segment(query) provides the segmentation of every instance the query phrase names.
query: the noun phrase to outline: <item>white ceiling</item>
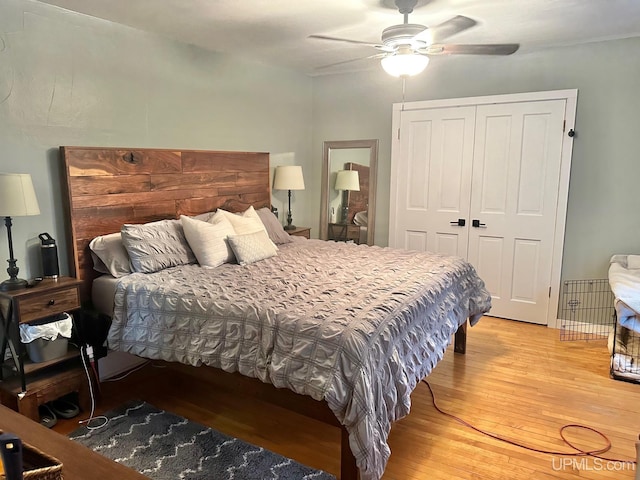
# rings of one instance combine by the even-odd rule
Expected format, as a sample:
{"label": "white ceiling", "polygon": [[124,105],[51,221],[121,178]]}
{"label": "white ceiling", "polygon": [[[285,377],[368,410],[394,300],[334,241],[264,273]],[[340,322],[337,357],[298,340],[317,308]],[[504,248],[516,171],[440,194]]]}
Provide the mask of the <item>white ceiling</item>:
{"label": "white ceiling", "polygon": [[[378,43],[383,28],[402,23],[402,16],[398,13],[392,0],[40,0],[46,3],[193,44],[212,51],[228,53],[294,69],[313,75],[377,68],[376,60],[365,60],[329,68],[317,69],[325,65],[379,53],[372,47],[306,38],[312,33]],[[640,36],[640,0],[419,0],[418,6],[409,17],[409,22],[425,25],[436,25],[456,15],[464,15],[477,21],[478,25],[448,39],[446,43],[520,43],[521,47],[515,55],[551,47],[614,39]]]}

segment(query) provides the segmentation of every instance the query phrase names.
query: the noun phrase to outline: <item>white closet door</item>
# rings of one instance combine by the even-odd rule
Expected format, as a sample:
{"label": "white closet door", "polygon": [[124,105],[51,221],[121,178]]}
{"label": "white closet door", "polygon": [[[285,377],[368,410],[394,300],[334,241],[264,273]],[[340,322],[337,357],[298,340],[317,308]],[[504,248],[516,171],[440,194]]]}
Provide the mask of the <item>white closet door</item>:
{"label": "white closet door", "polygon": [[470,226],[468,260],[473,264],[492,295],[492,307],[490,315],[545,324],[550,293],[552,262],[561,162],[565,100],[542,101],[505,104],[481,105],[477,107],[470,218],[480,223],[479,227]]}
{"label": "white closet door", "polygon": [[[405,249],[436,252],[467,257],[471,172],[473,157],[473,132],[475,120],[475,107],[454,107],[402,112],[401,121],[401,155],[395,156],[392,168],[392,176],[390,214],[390,246]],[[455,224],[460,218],[464,221],[465,227]]]}

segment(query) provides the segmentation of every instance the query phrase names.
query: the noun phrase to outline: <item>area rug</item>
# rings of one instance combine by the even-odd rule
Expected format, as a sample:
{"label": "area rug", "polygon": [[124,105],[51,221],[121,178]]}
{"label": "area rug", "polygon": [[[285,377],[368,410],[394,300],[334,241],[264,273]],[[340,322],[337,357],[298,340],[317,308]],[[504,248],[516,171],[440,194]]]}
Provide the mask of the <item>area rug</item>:
{"label": "area rug", "polygon": [[70,438],[111,459],[130,467],[155,480],[197,479],[234,480],[335,480],[335,477],[325,472],[310,468],[285,457],[221,433],[212,429],[159,409],[145,402],[131,402],[104,415],[110,420],[103,428],[92,430],[83,427],[70,434]]}

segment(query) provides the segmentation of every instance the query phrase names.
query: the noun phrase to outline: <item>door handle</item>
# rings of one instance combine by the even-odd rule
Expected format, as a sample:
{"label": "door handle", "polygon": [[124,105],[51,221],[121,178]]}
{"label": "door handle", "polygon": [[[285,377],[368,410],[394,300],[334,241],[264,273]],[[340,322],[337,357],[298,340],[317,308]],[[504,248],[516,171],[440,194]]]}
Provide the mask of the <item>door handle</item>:
{"label": "door handle", "polygon": [[476,219],[473,219],[472,222],[472,226],[476,228],[486,228],[486,224],[484,223],[480,223],[480,220]]}
{"label": "door handle", "polygon": [[466,222],[466,220],[462,218],[460,218],[456,221],[454,221],[450,222],[451,225],[458,226],[465,226]]}

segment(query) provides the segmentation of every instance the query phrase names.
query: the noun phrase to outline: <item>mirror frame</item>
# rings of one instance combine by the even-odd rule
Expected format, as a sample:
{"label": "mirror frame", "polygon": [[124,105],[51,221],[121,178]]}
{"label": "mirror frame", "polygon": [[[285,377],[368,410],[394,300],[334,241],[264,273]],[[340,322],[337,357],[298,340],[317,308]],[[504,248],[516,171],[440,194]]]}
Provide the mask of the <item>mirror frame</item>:
{"label": "mirror frame", "polygon": [[330,184],[330,162],[331,150],[338,149],[345,149],[368,148],[370,153],[369,162],[370,171],[369,178],[368,212],[373,211],[374,215],[368,215],[367,238],[367,245],[374,245],[376,204],[377,176],[378,144],[378,139],[367,139],[365,140],[323,141],[323,157],[322,172],[321,195],[320,234],[319,239],[328,240],[329,209],[328,203]]}

